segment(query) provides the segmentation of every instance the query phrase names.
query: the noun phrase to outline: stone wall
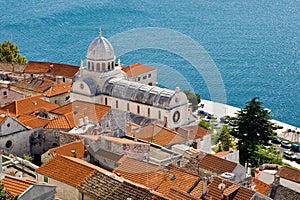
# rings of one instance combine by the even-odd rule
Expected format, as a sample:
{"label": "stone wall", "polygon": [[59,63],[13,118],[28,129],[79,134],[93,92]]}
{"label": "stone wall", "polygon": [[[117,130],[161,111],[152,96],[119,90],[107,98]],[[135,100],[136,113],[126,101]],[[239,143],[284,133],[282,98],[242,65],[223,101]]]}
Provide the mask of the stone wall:
{"label": "stone wall", "polygon": [[59,136],[59,145],[64,145],[75,141],[80,139],[80,135],[76,134],[68,133],[69,132],[60,131]]}
{"label": "stone wall", "polygon": [[11,72],[19,73],[23,73],[25,68],[28,65],[26,64],[10,63],[6,63],[0,62],[0,71]]}

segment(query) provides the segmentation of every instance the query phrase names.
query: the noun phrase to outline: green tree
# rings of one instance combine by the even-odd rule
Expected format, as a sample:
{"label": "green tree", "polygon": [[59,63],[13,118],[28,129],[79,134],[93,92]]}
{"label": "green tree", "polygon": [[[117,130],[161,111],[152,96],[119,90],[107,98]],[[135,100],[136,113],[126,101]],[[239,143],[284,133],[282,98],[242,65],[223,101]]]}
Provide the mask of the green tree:
{"label": "green tree", "polygon": [[4,190],[4,185],[2,184],[0,184],[0,200],[6,200],[8,197],[7,191]]}
{"label": "green tree", "polygon": [[219,135],[218,142],[220,142],[220,150],[223,151],[228,151],[232,145],[232,136],[230,134],[230,127],[229,129],[228,125],[223,125],[220,136]]}
{"label": "green tree", "polygon": [[184,90],[183,92],[185,93],[190,103],[192,103],[193,108],[192,110],[194,111],[198,109],[198,104],[201,102],[200,95],[196,93],[193,93],[189,90]]}
{"label": "green tree", "polygon": [[253,155],[254,159],[253,160],[257,163],[253,163],[255,167],[265,163],[277,164],[282,165],[282,155],[273,148],[269,147],[265,147],[264,145],[257,145],[257,148]]}
{"label": "green tree", "polygon": [[5,41],[4,43],[0,43],[0,62],[17,63],[24,64],[26,63],[26,59],[25,57],[20,55],[19,52],[19,48],[14,43],[9,41]]}
{"label": "green tree", "polygon": [[238,139],[237,147],[239,151],[240,155],[240,162],[243,166],[246,162],[251,163],[253,167],[256,162],[257,164],[257,157],[253,156],[257,149],[257,145],[268,145],[269,137],[274,135],[274,125],[270,122],[270,118],[268,112],[261,108],[262,103],[258,101],[257,96],[247,103],[246,107],[237,113],[237,117],[234,120],[237,126],[232,129],[231,133],[234,137]]}
{"label": "green tree", "polygon": [[203,128],[207,130],[210,130],[211,127],[210,124],[203,120],[202,120],[200,121],[199,121],[198,125]]}

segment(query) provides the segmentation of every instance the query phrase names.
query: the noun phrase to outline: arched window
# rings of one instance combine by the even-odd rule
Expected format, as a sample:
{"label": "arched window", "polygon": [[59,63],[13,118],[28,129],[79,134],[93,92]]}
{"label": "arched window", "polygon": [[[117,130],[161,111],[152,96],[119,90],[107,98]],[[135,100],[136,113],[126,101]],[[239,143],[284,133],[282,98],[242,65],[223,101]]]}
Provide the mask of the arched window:
{"label": "arched window", "polygon": [[112,64],[111,68],[114,69],[114,62],[112,62]]}
{"label": "arched window", "polygon": [[94,71],[94,63],[92,61],[92,71]]}
{"label": "arched window", "polygon": [[105,71],[105,63],[102,63],[102,71]]}
{"label": "arched window", "polygon": [[100,63],[97,63],[97,71],[100,71]]}
{"label": "arched window", "polygon": [[108,70],[110,70],[110,63],[108,63]]}

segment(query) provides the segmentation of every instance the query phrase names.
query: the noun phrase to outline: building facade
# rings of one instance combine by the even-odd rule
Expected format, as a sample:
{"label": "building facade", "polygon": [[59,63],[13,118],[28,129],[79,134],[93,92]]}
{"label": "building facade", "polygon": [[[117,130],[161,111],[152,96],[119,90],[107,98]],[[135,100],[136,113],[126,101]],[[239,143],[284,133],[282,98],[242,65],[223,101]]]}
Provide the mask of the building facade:
{"label": "building facade", "polygon": [[85,67],[83,66],[83,62],[81,62],[80,72],[72,86],[71,93],[71,101],[79,100],[102,104],[111,106],[112,109],[120,110],[160,121],[166,126],[170,128],[174,128],[189,124],[196,120],[192,113],[191,105],[186,96],[178,87],[175,91],[155,86],[148,85],[132,81],[130,81],[127,75],[122,69],[120,61],[116,64],[116,59],[113,48],[109,41],[100,34],[99,36],[92,41],[88,48]]}

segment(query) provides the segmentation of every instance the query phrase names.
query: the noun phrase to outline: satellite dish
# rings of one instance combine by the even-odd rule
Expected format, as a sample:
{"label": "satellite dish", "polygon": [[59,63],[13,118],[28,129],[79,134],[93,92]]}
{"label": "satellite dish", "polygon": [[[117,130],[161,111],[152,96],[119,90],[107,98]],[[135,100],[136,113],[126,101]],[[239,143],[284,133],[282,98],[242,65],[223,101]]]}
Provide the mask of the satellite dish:
{"label": "satellite dish", "polygon": [[220,190],[224,190],[226,186],[224,183],[220,183],[218,186],[219,191]]}

